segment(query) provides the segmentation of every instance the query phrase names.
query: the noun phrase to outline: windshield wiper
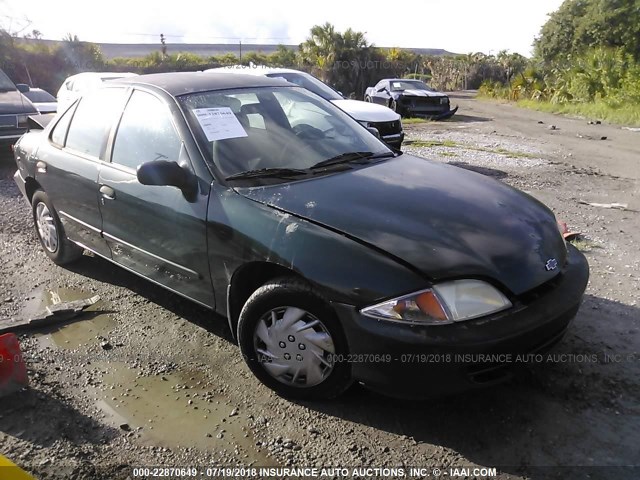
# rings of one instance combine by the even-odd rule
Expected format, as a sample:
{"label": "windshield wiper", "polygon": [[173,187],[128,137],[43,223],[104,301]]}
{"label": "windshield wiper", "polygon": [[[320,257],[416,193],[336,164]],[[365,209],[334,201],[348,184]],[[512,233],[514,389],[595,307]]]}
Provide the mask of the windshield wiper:
{"label": "windshield wiper", "polygon": [[278,177],[286,178],[301,175],[305,175],[309,173],[307,170],[290,168],[261,168],[263,169],[250,170],[237,173],[227,177],[226,180],[257,178]]}
{"label": "windshield wiper", "polygon": [[365,163],[371,159],[391,157],[396,155],[392,152],[384,152],[376,154],[372,152],[362,151],[357,152],[347,152],[330,158],[317,163],[309,168],[311,169],[315,169],[342,163]]}

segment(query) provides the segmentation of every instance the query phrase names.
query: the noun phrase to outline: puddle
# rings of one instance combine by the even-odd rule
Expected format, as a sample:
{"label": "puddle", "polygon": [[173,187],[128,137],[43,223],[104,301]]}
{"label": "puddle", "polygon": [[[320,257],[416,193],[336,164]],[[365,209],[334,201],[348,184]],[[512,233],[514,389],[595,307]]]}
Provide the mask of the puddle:
{"label": "puddle", "polygon": [[117,428],[126,423],[141,444],[168,448],[183,447],[197,448],[204,451],[225,451],[237,458],[244,459],[247,463],[262,466],[273,466],[275,462],[257,449],[248,424],[247,412],[234,410],[235,406],[221,394],[213,393],[213,389],[199,372],[186,373],[178,371],[161,375],[139,376],[140,371],[119,363],[98,364],[99,371],[106,372],[102,378],[102,387],[97,392],[97,406],[107,415],[108,421]]}
{"label": "puddle", "polygon": [[[96,336],[104,336],[116,327],[116,322],[109,314],[96,314],[91,312],[98,312],[105,309],[105,303],[101,300],[95,304],[86,308],[82,314],[72,320],[60,323],[56,326],[42,328],[46,333],[39,337],[41,343],[45,346],[56,346],[67,349],[74,349],[95,340]],[[93,294],[79,290],[64,288],[47,289],[41,288],[33,292],[34,298],[28,301],[23,311],[23,315],[29,318],[41,312],[48,306],[57,303],[85,299],[91,297]]]}

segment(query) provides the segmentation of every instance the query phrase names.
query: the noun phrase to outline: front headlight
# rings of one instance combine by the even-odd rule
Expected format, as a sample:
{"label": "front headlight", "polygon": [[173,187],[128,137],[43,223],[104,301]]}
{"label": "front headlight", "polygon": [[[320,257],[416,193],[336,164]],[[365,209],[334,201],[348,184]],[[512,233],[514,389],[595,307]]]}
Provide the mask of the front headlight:
{"label": "front headlight", "polygon": [[449,99],[446,97],[442,97],[440,101],[441,104],[447,104],[449,103]]}
{"label": "front headlight", "polygon": [[368,121],[358,121],[360,124],[366,128],[368,128],[370,125]]}
{"label": "front headlight", "polygon": [[431,288],[390,300],[362,309],[360,313],[369,317],[384,320],[431,325],[441,325],[468,320],[500,311],[513,306],[504,294],[488,283],[478,280],[466,279],[446,282],[435,285]]}

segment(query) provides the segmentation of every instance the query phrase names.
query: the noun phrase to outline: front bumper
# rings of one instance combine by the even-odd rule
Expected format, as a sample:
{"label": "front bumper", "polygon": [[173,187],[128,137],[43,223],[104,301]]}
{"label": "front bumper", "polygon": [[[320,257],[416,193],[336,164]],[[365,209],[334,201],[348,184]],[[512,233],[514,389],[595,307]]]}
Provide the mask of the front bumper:
{"label": "front bumper", "polygon": [[411,116],[421,117],[426,118],[433,120],[444,120],[449,118],[453,116],[457,111],[459,107],[457,106],[453,109],[448,109],[444,111],[432,111],[419,108],[408,108],[407,112]]}
{"label": "front bumper", "polygon": [[404,132],[400,132],[402,133],[392,135],[382,136],[381,139],[386,143],[391,146],[395,148],[400,149],[404,139]]}
{"label": "front bumper", "polygon": [[355,307],[342,304],[333,304],[344,329],[350,350],[349,355],[335,360],[350,362],[354,378],[370,388],[389,395],[407,398],[422,398],[446,394],[494,384],[510,378],[515,367],[526,362],[526,354],[540,354],[548,350],[561,340],[578,309],[589,278],[589,268],[585,257],[570,244],[567,261],[562,272],[547,285],[534,290],[510,309],[484,318],[444,326],[413,326],[372,319],[361,315]]}

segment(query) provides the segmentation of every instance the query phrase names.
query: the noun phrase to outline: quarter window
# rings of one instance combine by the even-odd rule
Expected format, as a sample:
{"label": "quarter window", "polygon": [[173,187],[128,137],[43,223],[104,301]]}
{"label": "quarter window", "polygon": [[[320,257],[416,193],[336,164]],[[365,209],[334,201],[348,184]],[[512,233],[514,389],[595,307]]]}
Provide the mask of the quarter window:
{"label": "quarter window", "polygon": [[55,144],[61,147],[64,147],[65,139],[75,108],[72,107],[63,115],[55,126],[52,132],[51,137],[51,141]]}
{"label": "quarter window", "polygon": [[139,165],[146,162],[158,160],[178,161],[181,145],[181,140],[172,123],[170,112],[165,104],[153,95],[142,91],[134,91],[125,109],[116,135],[112,158],[112,162],[135,169]]}
{"label": "quarter window", "polygon": [[120,111],[122,98],[124,90],[120,88],[107,88],[83,96],[73,116],[66,141],[66,147],[89,156],[100,158],[107,140],[107,137],[116,114]]}

